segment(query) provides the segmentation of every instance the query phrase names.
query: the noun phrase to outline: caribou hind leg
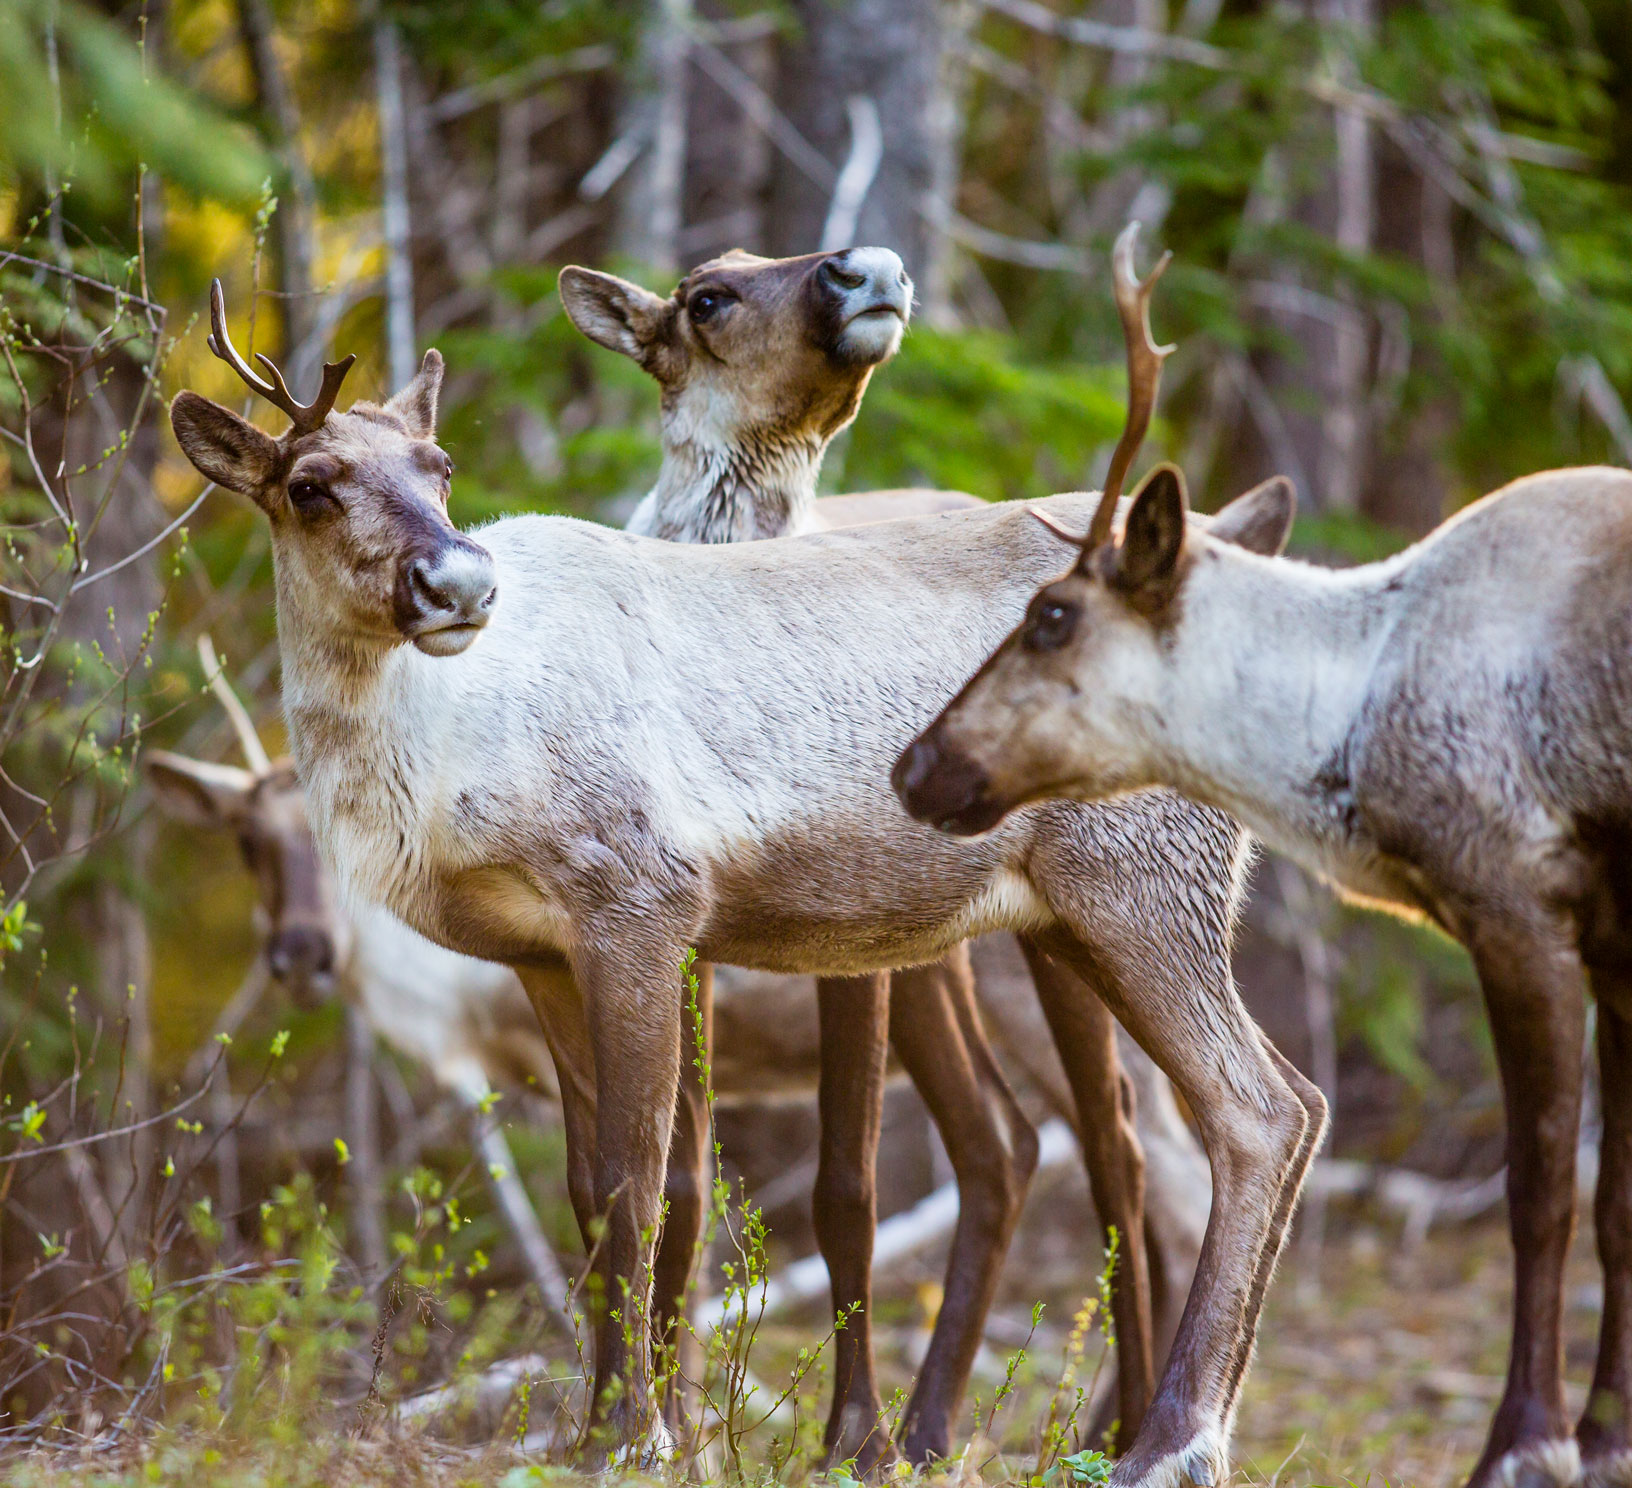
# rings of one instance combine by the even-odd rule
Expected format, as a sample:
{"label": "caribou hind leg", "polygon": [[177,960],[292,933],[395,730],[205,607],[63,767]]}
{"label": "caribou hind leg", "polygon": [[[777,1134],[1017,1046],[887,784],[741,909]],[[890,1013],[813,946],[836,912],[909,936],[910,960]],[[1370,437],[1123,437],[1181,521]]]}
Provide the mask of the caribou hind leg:
{"label": "caribou hind leg", "polygon": [[949,1456],[953,1416],[965,1390],[1009,1244],[1037,1161],[1037,1137],[1000,1071],[980,1020],[967,947],[961,946],[938,963],[895,973],[890,992],[890,1041],[927,1107],[949,1155],[959,1189],[959,1213],[948,1259],[944,1292],[929,1347],[902,1422],[902,1443],[907,1458],[915,1464]]}
{"label": "caribou hind leg", "polygon": [[654,1332],[666,1352],[668,1366],[674,1370],[665,1393],[664,1414],[671,1425],[679,1425],[681,1410],[680,1368],[686,1348],[686,1334],[681,1325],[687,1293],[691,1286],[710,1193],[711,1155],[710,1117],[699,1063],[712,1043],[713,969],[703,962],[695,967],[697,982],[697,1017],[688,1006],[682,1006],[679,1086],[664,1185],[665,1214],[654,1266]]}
{"label": "caribou hind leg", "polygon": [[1597,1363],[1587,1404],[1576,1431],[1586,1480],[1593,1488],[1628,1488],[1632,1483],[1632,963],[1593,969],[1592,980],[1598,1006],[1598,1049],[1602,1086],[1603,1130],[1595,1208],[1595,1229],[1604,1282],[1604,1301]]}
{"label": "caribou hind leg", "polygon": [[1310,1081],[1265,1037],[1260,1036],[1265,1051],[1307,1113],[1308,1122],[1303,1141],[1287,1170],[1269,1234],[1254,1278],[1245,1320],[1232,1361],[1225,1412],[1226,1425],[1232,1430],[1235,1412],[1255,1347],[1257,1320],[1284,1246],[1306,1173],[1328,1129],[1328,1103],[1317,1085]]}
{"label": "caribou hind leg", "polygon": [[[1297,1099],[1302,1103],[1309,1118],[1305,1134],[1285,1173],[1267,1241],[1260,1257],[1233,1351],[1222,1411],[1226,1439],[1233,1433],[1236,1408],[1255,1349],[1257,1322],[1282,1251],[1305,1177],[1327,1129],[1327,1102],[1317,1086],[1305,1077],[1267,1038],[1261,1039],[1266,1053]],[[1153,1313],[1157,1323],[1157,1361],[1163,1368],[1171,1354],[1184,1298],[1164,1296],[1156,1284],[1156,1266],[1152,1264]],[[1160,1236],[1150,1235],[1147,1222],[1147,1241],[1152,1259],[1160,1252]],[[1164,1337],[1162,1325],[1168,1307],[1174,1314]],[[1100,1424],[1096,1416],[1090,1432]]]}
{"label": "caribou hind leg", "polygon": [[1572,926],[1536,907],[1526,916],[1504,902],[1499,912],[1472,919],[1467,936],[1489,1012],[1506,1105],[1509,1215],[1515,1258],[1514,1329],[1506,1386],[1469,1488],[1547,1488],[1578,1483],[1581,1472],[1579,1450],[1567,1423],[1563,1393],[1561,1321],[1564,1267],[1574,1224],[1574,1176],[1580,1112],[1585,980]]}
{"label": "caribou hind leg", "polygon": [[834,1395],[824,1441],[827,1463],[853,1462],[863,1476],[895,1455],[878,1390],[873,1349],[871,1272],[876,1215],[876,1161],[880,1132],[889,1021],[890,979],[887,972],[865,976],[817,980],[821,1054],[818,1098],[821,1132],[813,1215],[818,1245],[830,1274],[834,1314],[842,1321],[834,1340]]}
{"label": "caribou hind leg", "polygon": [[1604,1301],[1597,1363],[1586,1407],[1576,1432],[1589,1488],[1632,1488],[1632,834],[1622,830],[1605,833],[1594,877],[1595,896],[1583,915],[1582,945],[1597,1006],[1603,1128],[1594,1218],[1597,1246],[1603,1271]]}
{"label": "caribou hind leg", "polygon": [[[1094,1205],[1108,1238],[1114,1227],[1118,1246],[1111,1297],[1117,1347],[1116,1445],[1125,1447],[1138,1433],[1155,1387],[1150,1281],[1144,1239],[1144,1161],[1134,1124],[1134,1099],[1131,1085],[1122,1073],[1113,1018],[1101,998],[1090,994],[1102,984],[1097,957],[1079,943],[1071,955],[1051,955],[1051,945],[1023,936],[1021,944],[1072,1091]],[[1089,1424],[1090,1441],[1097,1445],[1113,1422],[1097,1420]]]}

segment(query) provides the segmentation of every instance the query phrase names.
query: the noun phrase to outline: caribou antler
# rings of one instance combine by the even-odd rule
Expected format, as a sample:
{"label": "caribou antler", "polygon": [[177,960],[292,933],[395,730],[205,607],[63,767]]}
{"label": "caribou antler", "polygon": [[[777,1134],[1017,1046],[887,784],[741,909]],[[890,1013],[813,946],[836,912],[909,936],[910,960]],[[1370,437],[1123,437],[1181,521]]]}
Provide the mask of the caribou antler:
{"label": "caribou antler", "polygon": [[1038,508],[1033,507],[1028,509],[1030,515],[1052,534],[1064,542],[1073,546],[1082,547],[1086,540],[1084,535],[1073,532],[1044,511]]}
{"label": "caribou antler", "polygon": [[355,354],[348,355],[338,363],[324,363],[321,390],[312,404],[302,406],[290,393],[279,370],[268,356],[257,352],[254,357],[266,368],[270,381],[256,374],[232,345],[226,327],[223,290],[218,278],[211,285],[211,332],[207,339],[211,351],[230,366],[250,389],[287,414],[296,434],[310,433],[323,424],[333,406],[341,385],[355,360]]}
{"label": "caribou antler", "polygon": [[272,773],[272,765],[248,712],[227,681],[209,634],[200,634],[197,641],[197,649],[205,677],[230,720],[252,774],[264,778]]}
{"label": "caribou antler", "polygon": [[1124,430],[1113,452],[1100,501],[1083,542],[1086,551],[1097,547],[1109,537],[1115,510],[1126,476],[1144,439],[1156,404],[1163,361],[1176,347],[1155,345],[1149,325],[1149,304],[1155,284],[1172,258],[1166,252],[1142,281],[1136,275],[1133,253],[1141,224],[1134,220],[1123,230],[1115,244],[1112,257],[1114,293],[1126,343],[1128,370],[1128,405]]}

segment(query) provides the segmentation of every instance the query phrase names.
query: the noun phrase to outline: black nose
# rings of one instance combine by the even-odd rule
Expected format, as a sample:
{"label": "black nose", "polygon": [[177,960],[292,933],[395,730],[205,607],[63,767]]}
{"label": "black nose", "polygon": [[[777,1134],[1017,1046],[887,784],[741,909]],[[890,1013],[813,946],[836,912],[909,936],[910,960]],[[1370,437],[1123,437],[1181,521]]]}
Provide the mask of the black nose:
{"label": "black nose", "polygon": [[416,597],[428,610],[454,610],[455,602],[451,587],[445,582],[439,583],[434,576],[437,565],[431,559],[421,557],[413,562],[409,571],[410,584]]}
{"label": "black nose", "polygon": [[328,933],[315,926],[299,925],[283,928],[272,936],[267,947],[267,963],[272,975],[280,982],[307,981],[314,977],[331,975],[334,968],[334,944]]}
{"label": "black nose", "polygon": [[928,735],[916,739],[903,753],[892,771],[892,784],[909,815],[949,832],[964,833],[984,831],[997,819],[985,805],[989,779],[984,769],[964,754],[946,752]]}

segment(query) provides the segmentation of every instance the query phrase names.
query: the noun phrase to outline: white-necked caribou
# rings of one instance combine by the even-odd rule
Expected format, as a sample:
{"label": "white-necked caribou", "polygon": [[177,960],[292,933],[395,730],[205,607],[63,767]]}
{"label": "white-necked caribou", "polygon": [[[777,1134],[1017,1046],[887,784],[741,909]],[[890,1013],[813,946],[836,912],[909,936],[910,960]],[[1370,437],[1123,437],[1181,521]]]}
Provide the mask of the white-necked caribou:
{"label": "white-necked caribou", "polygon": [[[854,419],[874,369],[896,353],[910,317],[913,287],[897,254],[868,246],[774,261],[735,250],[692,269],[666,298],[612,275],[570,265],[559,276],[563,307],[584,335],[640,364],[660,387],[663,460],[656,485],[635,511],[628,530],[673,541],[704,543],[756,540],[983,505],[964,493],[924,489],[884,490],[818,499],[818,471],[831,440]],[[885,1448],[871,1343],[871,1255],[885,1030],[943,1137],[960,1189],[959,1219],[931,1344],[900,1422],[903,1448],[913,1462],[948,1454],[952,1427],[1035,1158],[1035,1135],[1014,1100],[985,1036],[966,947],[930,964],[887,975],[819,979],[822,1152],[815,1197],[817,1231],[832,1281],[834,1311],[852,1318],[835,1343],[835,1392],[826,1441],[831,1456],[868,1468]],[[1097,1443],[1113,1419],[1136,1431],[1177,1324],[1199,1249],[1208,1195],[1193,1184],[1205,1161],[1176,1112],[1165,1081],[1136,1046],[1129,1045],[1135,1128],[1148,1123],[1157,1160],[1154,1217],[1128,1179],[1132,1162],[1110,1126],[1120,1075],[1100,1038],[1079,1039],[1071,1011],[1086,1000],[1074,972],[1049,960],[1037,988],[1065,1033],[1057,1042],[1069,1085],[1099,1117],[1084,1150],[1101,1225],[1118,1232],[1121,1258],[1112,1290],[1116,1327],[1125,1360],[1086,1434]],[[685,1084],[670,1161],[670,1226],[706,1190],[699,1090]],[[983,949],[984,978],[1000,975],[1004,992],[1041,953],[1005,940]],[[684,1279],[659,1258],[659,1298],[682,1292]]]}
{"label": "white-necked caribou", "polygon": [[[1472,953],[1491,1021],[1507,1114],[1508,1191],[1516,1268],[1513,1341],[1505,1388],[1471,1484],[1476,1488],[1632,1482],[1632,473],[1600,467],[1528,476],[1477,502],[1396,558],[1336,572],[1223,544],[1189,522],[1182,476],[1163,466],[1146,481],[1116,536],[1109,507],[1098,510],[1071,569],[1035,594],[1024,620],[897,763],[894,780],[911,814],[959,834],[979,833],[1049,797],[1099,801],[1162,784],[1239,817],[1266,841],[1353,898],[1436,924]],[[1585,1410],[1572,1432],[1562,1389],[1563,1268],[1572,1232],[1586,990],[1596,995],[1604,1129],[1595,1213],[1605,1293],[1598,1363]],[[1289,481],[1265,488],[1266,515],[1284,526],[1294,503]]]}

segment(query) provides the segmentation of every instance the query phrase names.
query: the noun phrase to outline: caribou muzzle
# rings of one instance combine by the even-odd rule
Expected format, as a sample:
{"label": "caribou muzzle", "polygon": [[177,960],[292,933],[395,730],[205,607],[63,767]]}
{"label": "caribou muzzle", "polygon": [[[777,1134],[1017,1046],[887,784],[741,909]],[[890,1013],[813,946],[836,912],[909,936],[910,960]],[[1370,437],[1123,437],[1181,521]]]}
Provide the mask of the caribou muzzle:
{"label": "caribou muzzle", "polygon": [[855,247],[831,255],[821,261],[815,276],[822,292],[831,299],[831,312],[839,328],[833,347],[845,360],[863,364],[887,360],[896,350],[911,313],[913,286],[900,257],[891,250],[878,247]]}
{"label": "caribou muzzle", "polygon": [[395,620],[401,634],[425,654],[441,657],[456,655],[466,649],[489,620],[496,600],[495,568],[491,555],[479,545],[463,537],[452,535],[432,549],[406,557],[399,568],[394,597]]}
{"label": "caribou muzzle", "polygon": [[990,830],[1004,817],[1010,805],[992,798],[990,779],[984,768],[963,752],[942,746],[933,727],[907,747],[892,770],[891,782],[906,811],[913,817],[955,836],[975,836]]}
{"label": "caribou muzzle", "polygon": [[267,966],[272,976],[301,1007],[314,1008],[325,1002],[333,994],[335,971],[335,948],[333,939],[322,927],[300,924],[282,927],[269,938],[266,948]]}

